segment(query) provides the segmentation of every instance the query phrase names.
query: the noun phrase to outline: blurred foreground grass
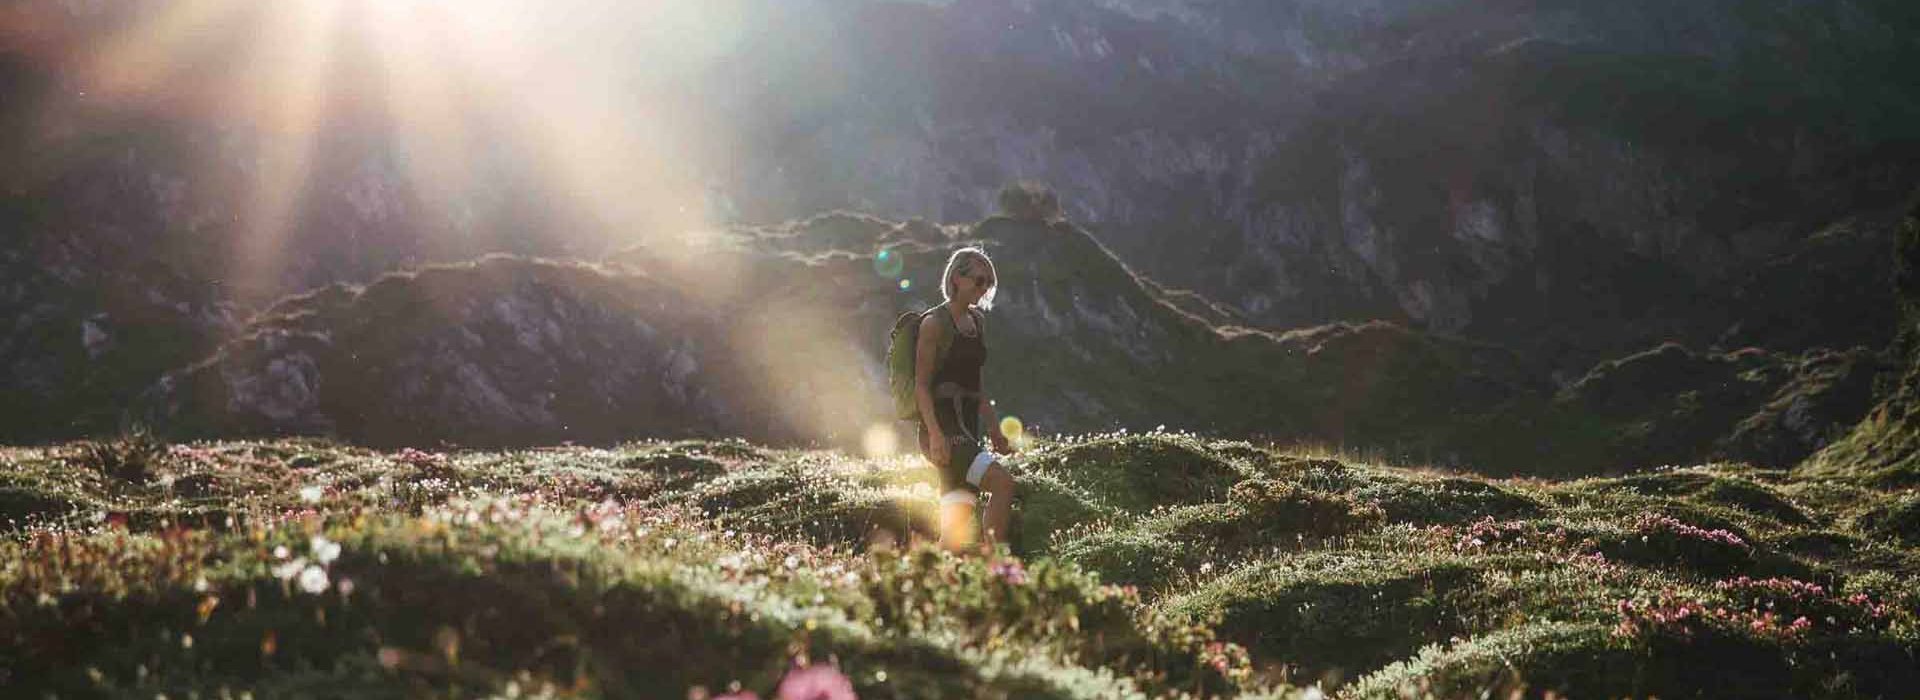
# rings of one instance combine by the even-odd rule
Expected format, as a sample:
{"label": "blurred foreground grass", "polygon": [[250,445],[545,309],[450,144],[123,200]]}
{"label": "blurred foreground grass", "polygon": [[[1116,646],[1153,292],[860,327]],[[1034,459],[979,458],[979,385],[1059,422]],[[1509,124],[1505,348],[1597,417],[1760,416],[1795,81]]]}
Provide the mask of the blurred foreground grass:
{"label": "blurred foreground grass", "polygon": [[1013,462],[1021,484],[1011,558],[958,560],[927,548],[935,499],[931,473],[912,458],[865,459],[834,452],[768,449],[737,441],[688,441],[510,451],[377,451],[312,440],[167,444],[147,436],[0,452],[0,671],[10,696],[695,697],[751,692],[769,698],[805,670],[844,678],[857,697],[1467,696],[1518,691],[1592,697],[1897,697],[1920,682],[1917,495],[1830,471],[1816,477],[1723,464],[1583,481],[1492,480],[1382,465],[1338,454],[1157,433],[1095,435],[1043,441]]}

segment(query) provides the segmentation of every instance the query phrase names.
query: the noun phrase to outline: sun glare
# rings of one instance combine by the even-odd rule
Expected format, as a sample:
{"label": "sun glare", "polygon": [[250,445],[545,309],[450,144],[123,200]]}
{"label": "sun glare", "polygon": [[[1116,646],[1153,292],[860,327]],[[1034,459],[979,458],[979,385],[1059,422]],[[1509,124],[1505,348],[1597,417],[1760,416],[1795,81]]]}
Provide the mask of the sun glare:
{"label": "sun glare", "polygon": [[274,290],[295,213],[302,201],[321,124],[321,112],[328,87],[325,79],[332,55],[329,46],[336,27],[337,6],[323,0],[296,3],[269,17],[246,69],[242,69],[239,96],[243,102],[256,104],[262,133],[260,167],[243,221],[246,228],[231,268],[237,289],[246,294],[264,296]]}
{"label": "sun glare", "polygon": [[[259,306],[308,282],[293,251],[313,249],[313,236],[337,236],[314,214],[344,198],[337,169],[357,167],[372,146],[405,182],[408,225],[422,232],[429,250],[498,250],[475,232],[523,224],[476,215],[475,204],[498,200],[500,186],[536,188],[513,195],[537,200],[539,221],[585,258],[634,244],[645,246],[648,271],[701,301],[735,304],[752,282],[740,257],[724,253],[726,238],[708,205],[710,183],[726,173],[730,134],[718,125],[710,68],[745,41],[753,18],[742,0],[558,0],[552,3],[493,0],[294,0],[269,4],[244,0],[185,0],[99,10],[80,20],[51,1],[32,11],[9,13],[0,28],[14,45],[56,35],[38,52],[77,80],[76,90],[45,108],[41,123],[64,124],[77,114],[152,114],[211,128],[223,145],[196,152],[210,188],[231,205],[234,243],[224,254],[226,288],[241,302]],[[848,349],[821,339],[849,337],[830,295],[783,308],[772,331],[736,338],[735,355],[766,373],[761,384],[771,396],[792,396],[788,426],[858,450],[873,407],[858,378],[796,357],[842,357]]]}
{"label": "sun glare", "polygon": [[[531,177],[559,200],[547,203],[565,219],[549,223],[602,248],[640,242],[681,244],[710,230],[704,178],[716,151],[698,100],[686,99],[689,77],[736,44],[746,17],[737,2],[574,0],[540,3],[499,0],[301,0],[266,4],[239,0],[186,0],[89,12],[112,15],[112,21],[80,17],[52,3],[8,11],[0,28],[14,46],[42,44],[92,105],[157,110],[211,120],[256,138],[258,167],[248,170],[243,218],[244,241],[231,253],[236,288],[270,294],[286,272],[282,258],[300,223],[317,157],[342,121],[342,103],[376,103],[395,161],[429,213],[447,216],[476,186],[478,163],[502,138],[536,159]],[[58,122],[73,114],[71,105],[49,105],[43,121]],[[87,37],[75,46],[49,37]],[[729,278],[703,269],[709,281]],[[99,26],[119,26],[101,38]]]}

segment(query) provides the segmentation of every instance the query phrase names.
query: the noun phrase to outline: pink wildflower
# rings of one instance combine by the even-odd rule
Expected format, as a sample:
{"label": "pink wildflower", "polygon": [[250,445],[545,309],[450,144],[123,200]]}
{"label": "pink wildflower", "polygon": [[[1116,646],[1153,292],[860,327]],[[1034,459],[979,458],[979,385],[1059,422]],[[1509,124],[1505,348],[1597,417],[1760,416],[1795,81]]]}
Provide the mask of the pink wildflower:
{"label": "pink wildflower", "polygon": [[1825,588],[1816,584],[1783,577],[1756,580],[1744,575],[1735,579],[1717,582],[1716,587],[1721,590],[1748,590],[1772,592],[1783,595],[1795,600],[1808,600],[1825,596],[1826,592]]}
{"label": "pink wildflower", "polygon": [[1706,529],[1694,526],[1669,516],[1654,513],[1644,515],[1636,521],[1636,530],[1644,535],[1656,532],[1669,532],[1682,537],[1695,540],[1717,542],[1743,548],[1749,547],[1744,539],[1726,529]]}
{"label": "pink wildflower", "polygon": [[415,466],[437,465],[443,463],[446,458],[443,454],[422,451],[408,446],[394,457],[395,461]]}
{"label": "pink wildflower", "polygon": [[777,700],[858,700],[850,680],[835,667],[823,665],[813,665],[791,671],[782,680],[777,691]]}
{"label": "pink wildflower", "polygon": [[989,568],[989,573],[1002,579],[1012,585],[1025,585],[1028,580],[1025,570],[1019,562],[1010,560],[994,564]]}

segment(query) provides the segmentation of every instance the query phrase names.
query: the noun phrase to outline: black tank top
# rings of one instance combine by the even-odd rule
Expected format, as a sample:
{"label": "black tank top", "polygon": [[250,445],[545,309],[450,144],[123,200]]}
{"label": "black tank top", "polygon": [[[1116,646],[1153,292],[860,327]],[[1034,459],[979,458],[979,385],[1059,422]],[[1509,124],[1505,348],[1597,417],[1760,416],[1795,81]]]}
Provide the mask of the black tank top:
{"label": "black tank top", "polygon": [[[977,392],[982,388],[981,373],[986,357],[986,348],[975,318],[976,323],[974,335],[970,335],[960,332],[956,326],[948,328],[954,335],[944,363],[934,372],[933,383],[936,387],[944,383],[953,383],[968,391]],[[949,313],[943,310],[938,313]]]}
{"label": "black tank top", "polygon": [[[982,434],[979,417],[980,405],[977,393],[982,387],[982,369],[988,353],[975,316],[976,332],[972,335],[960,333],[956,325],[950,324],[946,330],[954,335],[943,364],[936,369],[933,378],[935,416],[943,431],[950,439],[963,439],[969,442],[977,442]],[[972,394],[959,398],[942,398],[938,389],[942,384],[953,384]],[[946,314],[951,312],[941,308],[936,313]]]}

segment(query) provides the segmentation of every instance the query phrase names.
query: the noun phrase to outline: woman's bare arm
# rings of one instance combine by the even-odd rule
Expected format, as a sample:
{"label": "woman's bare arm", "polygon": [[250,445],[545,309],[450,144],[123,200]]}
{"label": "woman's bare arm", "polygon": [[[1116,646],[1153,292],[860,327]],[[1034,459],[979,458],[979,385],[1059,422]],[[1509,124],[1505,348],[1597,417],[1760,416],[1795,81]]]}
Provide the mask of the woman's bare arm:
{"label": "woman's bare arm", "polygon": [[928,432],[930,447],[937,458],[944,462],[946,443],[935,414],[931,385],[937,360],[939,337],[945,330],[937,313],[925,315],[921,320],[915,350],[915,398],[921,418]]}

